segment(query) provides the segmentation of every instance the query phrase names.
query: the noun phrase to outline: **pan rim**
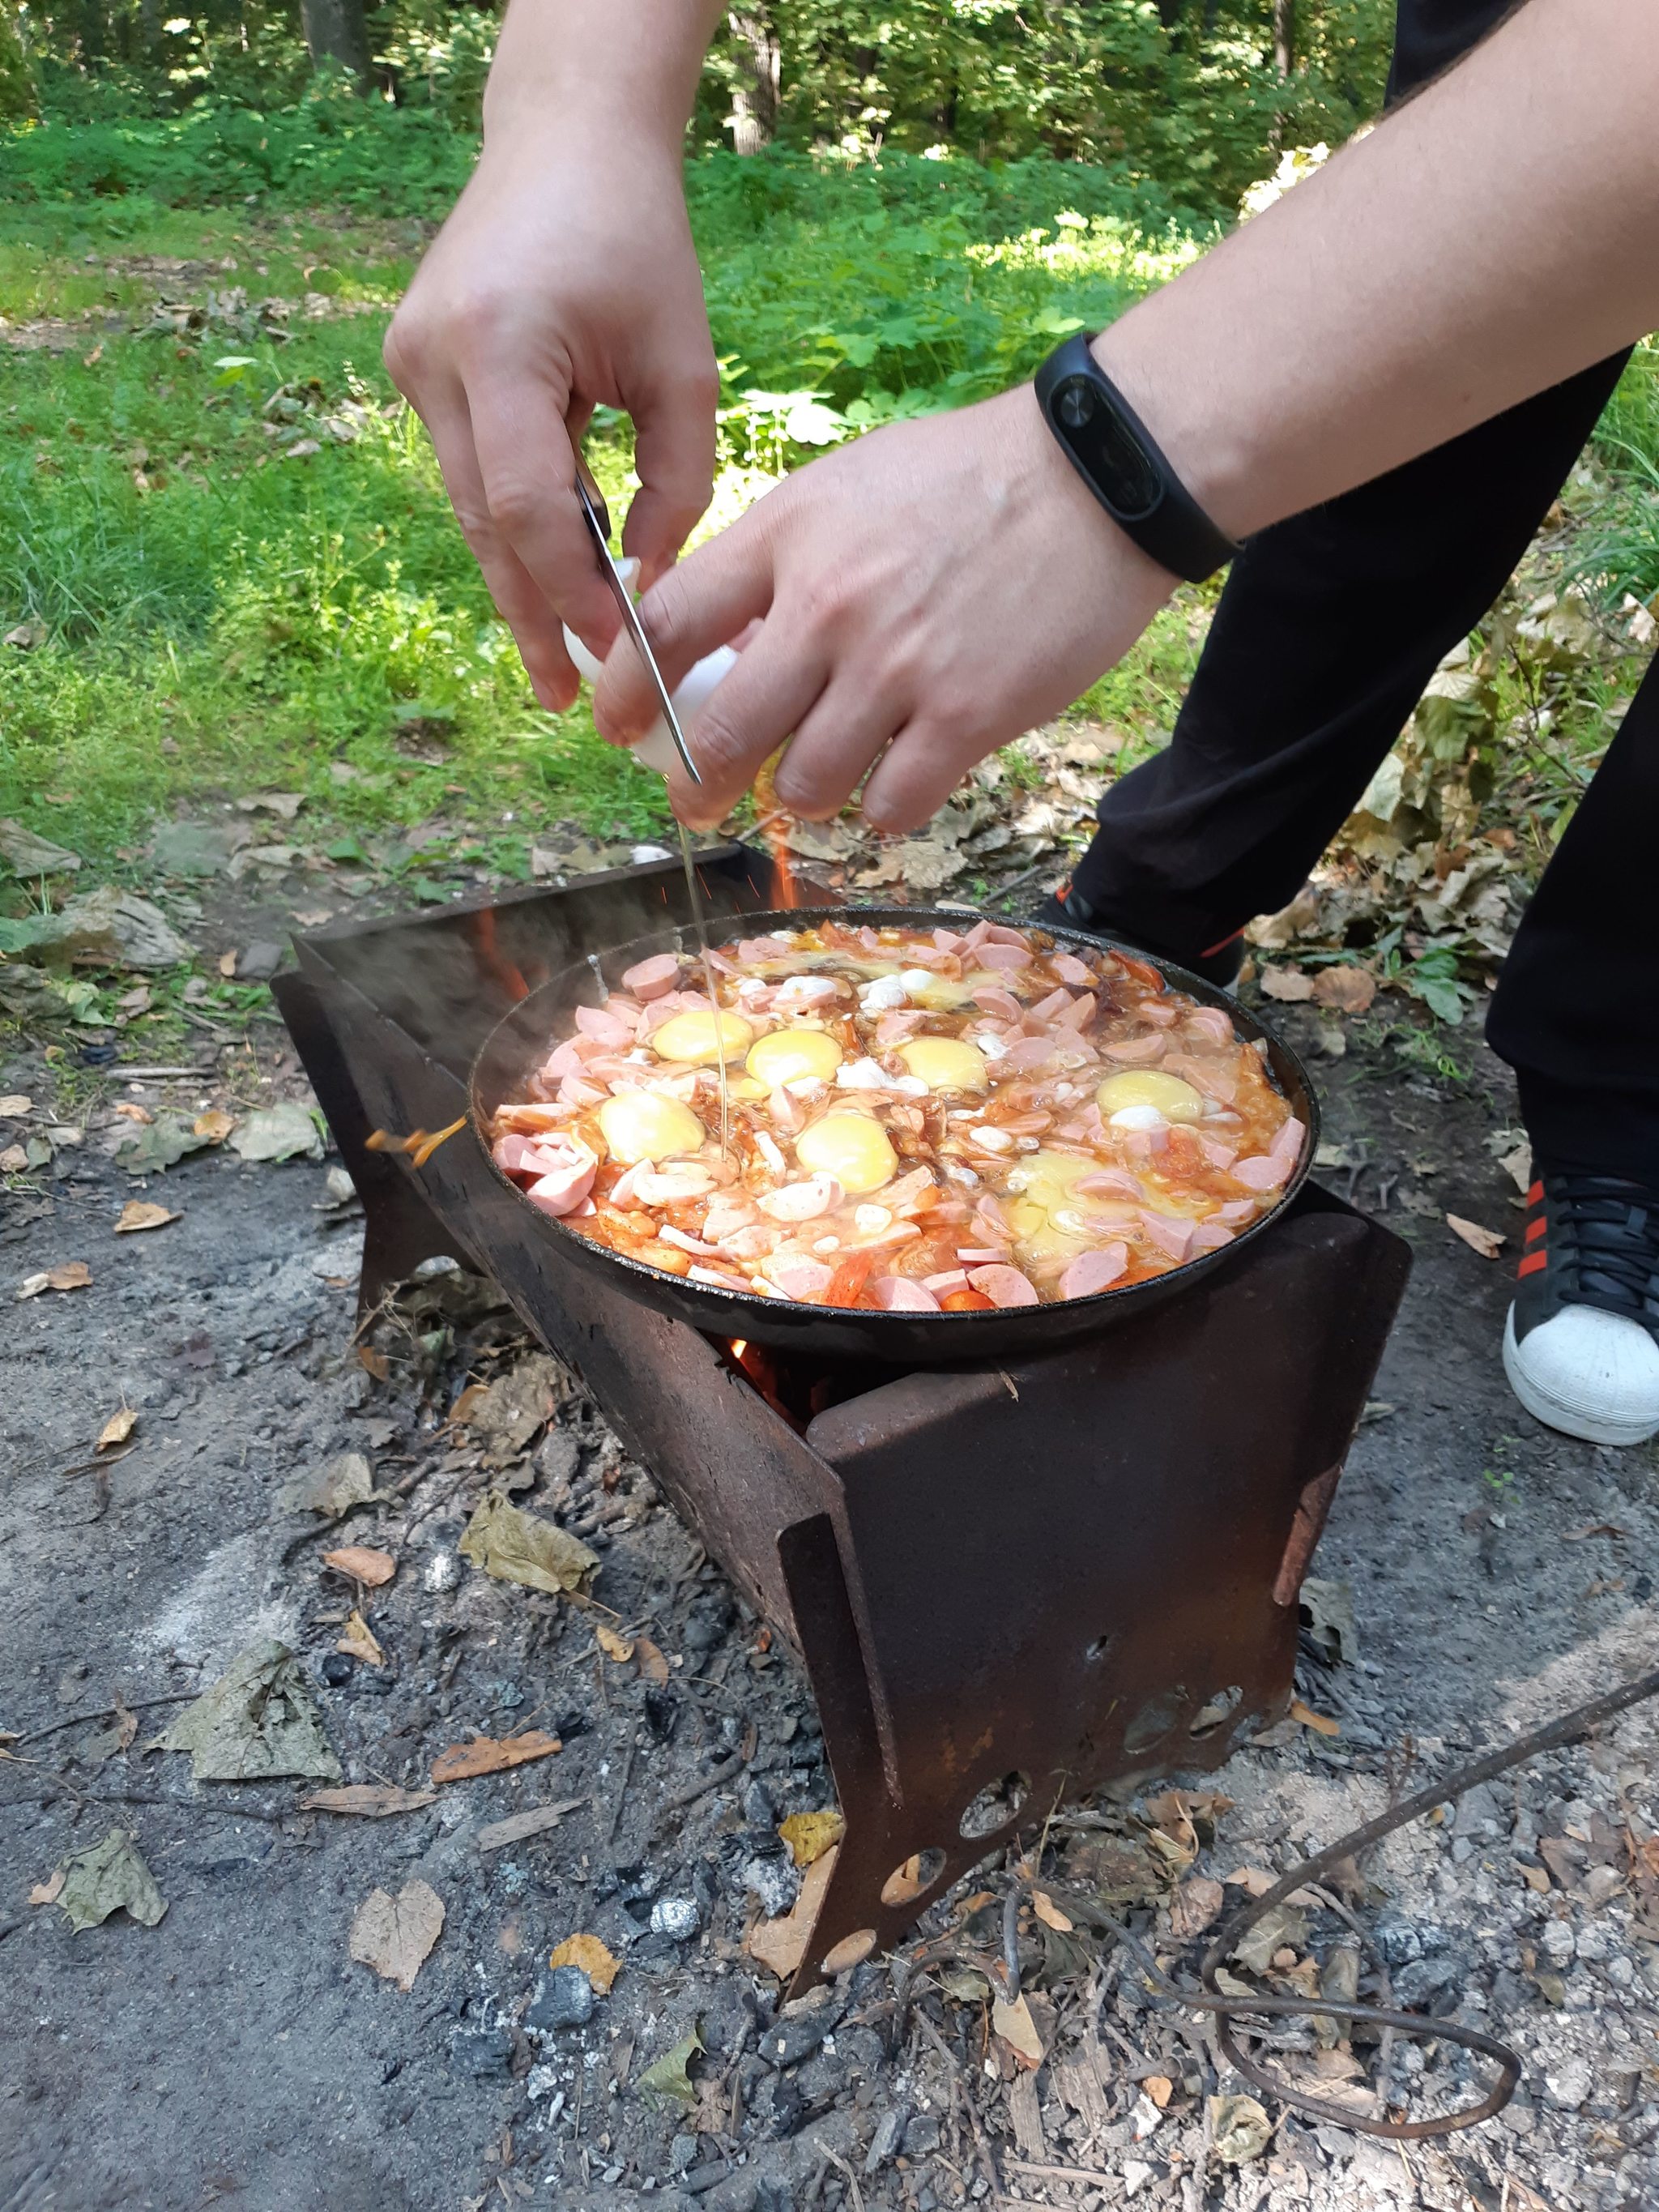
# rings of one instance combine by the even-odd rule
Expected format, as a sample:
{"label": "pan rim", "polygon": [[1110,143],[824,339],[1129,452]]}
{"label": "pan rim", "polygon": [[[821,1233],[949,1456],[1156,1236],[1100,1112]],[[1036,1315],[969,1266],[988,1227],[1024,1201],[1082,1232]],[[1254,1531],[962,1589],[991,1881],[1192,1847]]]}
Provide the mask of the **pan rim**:
{"label": "pan rim", "polygon": [[[570,961],[513,1006],[491,1029],[475,1054],[468,1079],[468,1117],[490,1173],[542,1230],[565,1243],[581,1264],[609,1266],[649,1299],[670,1291],[682,1298],[692,1294],[717,1311],[728,1304],[734,1317],[798,1311],[803,1321],[841,1319],[863,1327],[955,1324],[962,1328],[965,1358],[975,1324],[988,1335],[1006,1327],[1011,1315],[1054,1310],[1073,1318],[1093,1314],[1103,1328],[1125,1305],[1145,1302],[1150,1290],[1172,1296],[1232,1260],[1282,1218],[1311,1171],[1322,1126],[1317,1097],[1300,1056],[1258,1016],[1206,979],[1123,940],[1042,922],[1010,919],[1000,926],[1037,931],[1069,950],[1121,954],[1157,971],[1169,987],[1225,1012],[1249,1043],[1261,1038],[1283,1061],[1301,1092],[1305,1133],[1297,1161],[1272,1207],[1245,1226],[1228,1244],[1143,1280],[1031,1308],[921,1314],[781,1299],[678,1277],[582,1236],[531,1204],[526,1194],[495,1161],[481,1095],[482,1073],[502,1033],[520,1022],[532,1003],[555,997],[580,974],[603,981],[600,966],[629,952],[636,959],[650,957],[641,947],[696,949],[690,924],[673,925]],[[931,926],[971,928],[978,920],[999,920],[975,908],[833,904],[755,910],[708,918],[709,944],[717,949],[725,938],[764,933],[768,924],[799,928],[827,920],[857,926]],[[728,1332],[733,1338],[753,1335],[753,1329],[739,1326]],[[1297,1110],[1275,1066],[1276,1086]]]}

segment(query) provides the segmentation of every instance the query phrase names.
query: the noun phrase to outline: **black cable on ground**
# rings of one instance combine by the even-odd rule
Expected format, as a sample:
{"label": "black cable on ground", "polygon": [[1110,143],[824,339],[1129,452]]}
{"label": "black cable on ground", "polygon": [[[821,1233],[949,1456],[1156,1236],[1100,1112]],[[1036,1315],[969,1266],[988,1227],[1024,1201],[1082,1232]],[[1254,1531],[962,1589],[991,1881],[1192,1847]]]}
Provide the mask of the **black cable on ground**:
{"label": "black cable on ground", "polygon": [[[1522,2062],[1514,2051],[1497,2039],[1458,2023],[1386,2008],[1319,1997],[1228,1996],[1217,1989],[1216,1975],[1249,1928],[1304,1885],[1418,1818],[1533,1758],[1578,1741],[1600,1723],[1659,1692],[1659,1669],[1655,1669],[1456,1769],[1295,1866],[1223,1924],[1200,1963],[1201,1990],[1185,1988],[1169,1978],[1130,1931],[1091,1908],[1129,1951],[1151,1981],[1173,2002],[1213,2015],[1218,2047],[1237,2072],[1286,2106],[1302,2114],[1364,2134],[1395,2140],[1415,2140],[1450,2134],[1492,2118],[1511,2100],[1522,2075]],[[1367,2118],[1287,2085],[1239,2048],[1231,2023],[1249,2015],[1332,2019],[1459,2045],[1497,2060],[1500,2072],[1496,2084],[1479,2102],[1447,2115],[1413,2122]]]}

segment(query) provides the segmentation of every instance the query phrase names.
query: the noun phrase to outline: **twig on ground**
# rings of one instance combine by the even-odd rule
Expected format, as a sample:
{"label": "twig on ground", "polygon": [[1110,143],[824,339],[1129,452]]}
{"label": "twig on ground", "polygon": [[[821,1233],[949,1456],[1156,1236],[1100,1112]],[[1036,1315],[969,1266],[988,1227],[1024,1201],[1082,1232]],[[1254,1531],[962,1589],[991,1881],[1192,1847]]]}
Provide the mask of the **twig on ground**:
{"label": "twig on ground", "polygon": [[918,2008],[915,2020],[950,2069],[953,2095],[965,2113],[993,2202],[1000,2207],[1006,2203],[996,2161],[985,2136],[976,2107],[963,2078],[962,2064],[924,2011]]}
{"label": "twig on ground", "polygon": [[630,1733],[616,1792],[605,1826],[603,1841],[607,1849],[614,1843],[626,1803],[636,1747],[635,1738]]}
{"label": "twig on ground", "polygon": [[173,1703],[191,1702],[202,1693],[195,1689],[127,1702],[122,1709],[112,1705],[67,1717],[17,1738],[18,1744],[32,1743],[70,1728],[113,1716],[120,1710],[137,1712]]}
{"label": "twig on ground", "polygon": [[743,1769],[746,1762],[742,1752],[738,1751],[702,1776],[673,1791],[665,1793],[659,1802],[662,1811],[678,1809],[692,1803],[708,1792],[733,1779]]}

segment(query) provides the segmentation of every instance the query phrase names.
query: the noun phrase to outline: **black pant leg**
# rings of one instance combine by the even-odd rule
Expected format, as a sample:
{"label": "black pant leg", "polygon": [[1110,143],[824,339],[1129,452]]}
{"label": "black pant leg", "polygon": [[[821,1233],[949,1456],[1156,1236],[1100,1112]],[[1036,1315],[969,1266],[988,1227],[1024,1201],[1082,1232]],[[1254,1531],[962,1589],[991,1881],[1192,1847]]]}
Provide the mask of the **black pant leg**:
{"label": "black pant leg", "polygon": [[1118,781],[1100,802],[1100,829],[1072,880],[1093,922],[1181,959],[1200,955],[1292,898],[1398,735],[1440,658],[1483,617],[1520,558],[1594,426],[1623,366],[1624,356],[1590,368],[1344,496],[1259,533],[1235,562],[1168,750]]}
{"label": "black pant leg", "polygon": [[1503,968],[1487,1018],[1487,1041],[1516,1073],[1523,1117],[1537,1152],[1548,1162],[1659,1183],[1659,962],[1653,942],[1653,889],[1659,837],[1659,666],[1650,665],[1612,744],[1542,877]]}

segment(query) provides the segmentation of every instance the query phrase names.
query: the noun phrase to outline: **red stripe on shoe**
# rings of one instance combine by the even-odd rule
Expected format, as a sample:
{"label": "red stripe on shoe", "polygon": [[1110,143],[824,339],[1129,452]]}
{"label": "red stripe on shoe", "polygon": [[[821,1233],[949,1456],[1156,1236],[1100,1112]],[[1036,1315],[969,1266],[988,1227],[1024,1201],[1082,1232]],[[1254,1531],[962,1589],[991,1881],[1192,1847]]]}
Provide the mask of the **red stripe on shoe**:
{"label": "red stripe on shoe", "polygon": [[1544,1190],[1541,1180],[1535,1180],[1525,1194],[1525,1203],[1529,1207],[1541,1204],[1544,1199]]}
{"label": "red stripe on shoe", "polygon": [[1523,1277],[1544,1270],[1547,1264],[1547,1254],[1540,1250],[1528,1255],[1522,1258],[1517,1267],[1517,1277]]}
{"label": "red stripe on shoe", "polygon": [[1547,1218],[1541,1217],[1529,1223],[1526,1229],[1524,1241],[1527,1245],[1534,1244],[1547,1237],[1548,1225]]}

